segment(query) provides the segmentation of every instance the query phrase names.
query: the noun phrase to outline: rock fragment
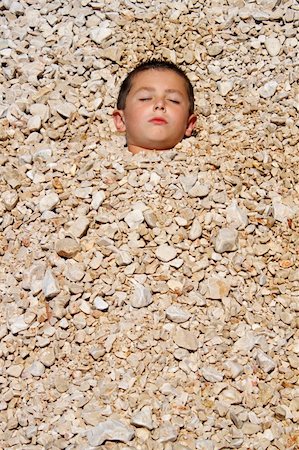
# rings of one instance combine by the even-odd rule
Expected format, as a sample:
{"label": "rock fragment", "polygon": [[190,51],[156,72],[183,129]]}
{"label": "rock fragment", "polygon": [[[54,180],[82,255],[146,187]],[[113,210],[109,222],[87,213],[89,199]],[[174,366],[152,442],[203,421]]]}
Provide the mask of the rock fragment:
{"label": "rock fragment", "polygon": [[156,248],[156,255],[159,260],[163,262],[168,262],[172,260],[176,257],[177,253],[177,250],[173,247],[169,245],[165,244],[163,244]]}
{"label": "rock fragment", "polygon": [[131,419],[131,424],[137,427],[144,427],[148,429],[149,430],[153,430],[154,426],[152,418],[152,408],[149,406],[144,406],[141,410],[133,414],[132,418]]}
{"label": "rock fragment", "polygon": [[174,335],[174,341],[177,346],[186,349],[186,350],[195,351],[198,349],[198,341],[194,334],[188,330],[186,330],[180,327],[178,327]]}
{"label": "rock fragment", "polygon": [[58,255],[65,258],[73,258],[81,249],[80,245],[73,239],[69,237],[68,237],[61,239],[56,242],[55,249]]}
{"label": "rock fragment", "polygon": [[235,251],[237,248],[238,233],[236,230],[228,228],[222,228],[224,229],[220,229],[215,241],[215,250],[217,253],[221,253]]}
{"label": "rock fragment", "polygon": [[87,432],[87,436],[89,444],[94,447],[98,446],[102,444],[106,441],[117,441],[125,443],[129,443],[133,439],[134,435],[134,430],[126,425],[122,421],[111,419],[106,421],[102,422]]}

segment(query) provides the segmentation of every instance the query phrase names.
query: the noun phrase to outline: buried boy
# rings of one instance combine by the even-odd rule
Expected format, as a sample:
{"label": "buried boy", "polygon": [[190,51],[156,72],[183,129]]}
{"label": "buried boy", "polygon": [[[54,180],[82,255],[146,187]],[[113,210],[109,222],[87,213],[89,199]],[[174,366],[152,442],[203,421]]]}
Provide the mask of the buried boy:
{"label": "buried boy", "polygon": [[127,76],[121,86],[117,102],[117,108],[113,114],[114,121],[117,131],[125,133],[128,150],[134,154],[144,150],[167,150],[172,148],[184,138],[191,136],[196,120],[194,112],[194,92],[190,81],[184,72],[176,65],[168,61],[150,60],[140,64],[131,72]]}

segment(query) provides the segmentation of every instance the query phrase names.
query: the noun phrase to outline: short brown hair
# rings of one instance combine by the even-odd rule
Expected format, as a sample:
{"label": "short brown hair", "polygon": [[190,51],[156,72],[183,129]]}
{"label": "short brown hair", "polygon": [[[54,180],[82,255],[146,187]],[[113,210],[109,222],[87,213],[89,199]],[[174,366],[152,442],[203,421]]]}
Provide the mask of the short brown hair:
{"label": "short brown hair", "polygon": [[143,62],[137,66],[129,73],[122,83],[120,89],[117,101],[117,109],[124,110],[127,97],[131,89],[133,80],[137,74],[150,69],[163,70],[171,70],[178,74],[179,76],[183,78],[186,84],[186,88],[189,101],[189,112],[191,115],[194,111],[194,94],[193,87],[189,79],[183,70],[173,63],[169,61],[166,61],[153,59]]}

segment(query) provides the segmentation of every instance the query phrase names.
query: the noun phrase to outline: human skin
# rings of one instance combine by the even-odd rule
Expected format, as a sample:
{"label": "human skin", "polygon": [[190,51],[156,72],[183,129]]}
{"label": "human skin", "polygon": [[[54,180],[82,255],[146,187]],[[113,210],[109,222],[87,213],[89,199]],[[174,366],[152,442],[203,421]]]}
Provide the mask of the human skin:
{"label": "human skin", "polygon": [[149,69],[136,74],[132,82],[132,86],[126,99],[124,110],[115,110],[113,114],[114,121],[116,128],[119,132],[125,132],[129,151],[134,154],[144,150],[167,150],[173,148],[176,144],[182,140],[184,136],[189,137],[192,133],[196,120],[196,116],[189,113],[189,102],[185,80],[174,71],[167,69]]}

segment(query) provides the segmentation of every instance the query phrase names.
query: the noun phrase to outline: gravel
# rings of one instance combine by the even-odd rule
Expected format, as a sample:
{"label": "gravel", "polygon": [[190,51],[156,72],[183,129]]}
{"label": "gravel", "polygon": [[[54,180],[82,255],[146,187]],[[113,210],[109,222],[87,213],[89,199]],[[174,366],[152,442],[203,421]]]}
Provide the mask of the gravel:
{"label": "gravel", "polygon": [[[45,2],[2,0],[0,10],[0,54],[2,65],[0,76],[0,356],[0,447],[6,450],[89,450],[98,449],[217,450],[224,449],[295,450],[298,446],[299,393],[298,388],[299,350],[299,252],[298,43],[299,6],[296,0],[176,2],[114,0],[110,2],[83,0]],[[115,132],[112,117],[121,80],[138,62],[152,57],[168,58],[184,67],[195,88],[198,119],[196,133],[168,152],[132,155],[126,150],[124,137]]]}

